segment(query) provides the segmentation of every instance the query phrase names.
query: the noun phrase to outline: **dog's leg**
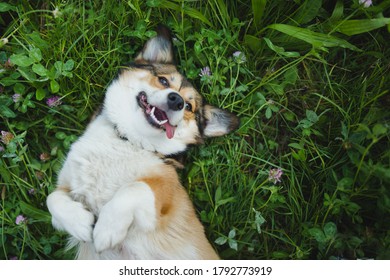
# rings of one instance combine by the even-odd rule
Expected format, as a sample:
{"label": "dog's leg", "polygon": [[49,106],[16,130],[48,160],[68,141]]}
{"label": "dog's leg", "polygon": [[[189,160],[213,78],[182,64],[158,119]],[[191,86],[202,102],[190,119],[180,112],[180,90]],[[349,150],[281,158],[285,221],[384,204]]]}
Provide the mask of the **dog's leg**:
{"label": "dog's leg", "polygon": [[93,233],[94,242],[97,252],[101,252],[107,249],[112,248],[124,241],[131,225],[142,231],[149,231],[154,229],[156,225],[156,219],[155,198],[153,192],[147,184],[143,182],[135,182],[132,185],[119,189],[111,200],[104,205],[101,210],[96,224]]}
{"label": "dog's leg", "polygon": [[92,230],[94,222],[94,216],[91,212],[87,211],[81,203],[73,200],[72,199],[69,194],[69,189],[62,187],[58,187],[55,191],[48,196],[47,201],[47,205],[49,210],[52,215],[52,223],[55,228],[59,230],[64,230],[77,239],[81,241],[85,241],[87,242],[92,241]]}

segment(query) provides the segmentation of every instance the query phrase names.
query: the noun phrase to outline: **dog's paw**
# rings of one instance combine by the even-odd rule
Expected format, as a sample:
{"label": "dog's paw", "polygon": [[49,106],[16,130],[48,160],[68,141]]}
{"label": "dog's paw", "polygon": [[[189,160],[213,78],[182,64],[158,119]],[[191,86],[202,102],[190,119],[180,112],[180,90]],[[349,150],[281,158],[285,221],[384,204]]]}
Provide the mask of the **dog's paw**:
{"label": "dog's paw", "polygon": [[100,215],[93,232],[93,238],[96,251],[100,253],[100,252],[114,247],[121,243],[126,237],[128,231],[129,223],[122,223],[117,219],[118,217],[107,215],[103,212]]}
{"label": "dog's paw", "polygon": [[[94,215],[90,212],[81,207],[80,208],[76,208],[71,211],[74,213],[69,213],[69,217],[73,217],[68,221],[66,225],[64,225],[66,231],[71,235],[77,239],[81,241],[90,242],[92,241],[92,236],[94,220]],[[53,219],[53,225],[55,222],[53,217]]]}
{"label": "dog's paw", "polygon": [[83,204],[79,202],[72,200],[68,194],[68,193],[61,191],[56,191],[49,195],[47,200],[47,204],[50,212],[52,215],[52,224],[56,229],[65,231],[77,239],[81,241],[85,241],[89,242],[92,241],[92,235],[94,220],[94,215],[90,212],[84,208]]}

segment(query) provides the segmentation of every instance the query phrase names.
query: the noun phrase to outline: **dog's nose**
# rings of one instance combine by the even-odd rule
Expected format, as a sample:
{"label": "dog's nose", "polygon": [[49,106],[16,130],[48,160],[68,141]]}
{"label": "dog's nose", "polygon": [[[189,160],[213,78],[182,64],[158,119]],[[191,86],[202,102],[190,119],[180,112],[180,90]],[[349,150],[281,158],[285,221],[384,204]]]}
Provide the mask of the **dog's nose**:
{"label": "dog's nose", "polygon": [[176,111],[182,110],[184,106],[184,101],[182,97],[177,93],[176,92],[172,92],[168,94],[168,105],[169,109]]}

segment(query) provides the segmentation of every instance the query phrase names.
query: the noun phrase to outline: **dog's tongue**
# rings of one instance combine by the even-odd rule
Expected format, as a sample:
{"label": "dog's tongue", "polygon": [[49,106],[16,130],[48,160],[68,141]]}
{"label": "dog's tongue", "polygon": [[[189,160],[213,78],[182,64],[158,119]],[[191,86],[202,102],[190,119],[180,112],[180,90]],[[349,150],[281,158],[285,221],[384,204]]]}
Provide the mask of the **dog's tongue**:
{"label": "dog's tongue", "polygon": [[162,125],[163,126],[164,126],[167,138],[170,139],[174,137],[175,129],[176,128],[168,123],[170,122],[167,122]]}

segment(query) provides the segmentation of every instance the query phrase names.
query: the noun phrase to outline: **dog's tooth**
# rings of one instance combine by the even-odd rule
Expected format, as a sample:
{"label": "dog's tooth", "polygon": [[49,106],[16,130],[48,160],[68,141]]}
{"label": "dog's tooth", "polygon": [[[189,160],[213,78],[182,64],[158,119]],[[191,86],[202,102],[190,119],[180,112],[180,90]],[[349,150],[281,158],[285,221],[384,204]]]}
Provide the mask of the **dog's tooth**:
{"label": "dog's tooth", "polygon": [[154,116],[155,108],[157,107],[153,107],[151,110],[150,115],[153,116]]}
{"label": "dog's tooth", "polygon": [[164,121],[160,121],[159,124],[162,125],[168,122],[168,120],[162,120]]}

